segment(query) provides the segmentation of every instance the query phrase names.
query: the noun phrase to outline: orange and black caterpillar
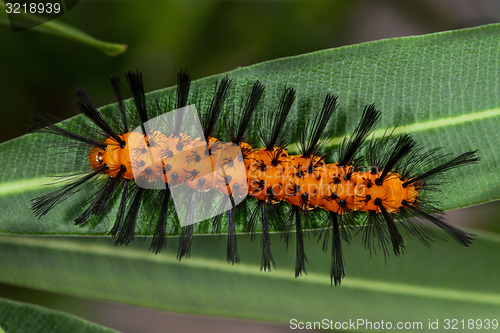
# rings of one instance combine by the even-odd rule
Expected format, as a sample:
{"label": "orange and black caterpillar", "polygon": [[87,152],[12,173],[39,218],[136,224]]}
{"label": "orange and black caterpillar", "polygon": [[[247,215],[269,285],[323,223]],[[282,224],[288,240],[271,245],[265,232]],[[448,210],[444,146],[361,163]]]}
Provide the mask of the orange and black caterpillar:
{"label": "orange and black caterpillar", "polygon": [[[111,232],[117,245],[128,244],[134,237],[136,223],[140,209],[148,203],[157,210],[152,216],[154,231],[151,250],[156,253],[164,247],[167,223],[174,223],[181,234],[177,258],[189,257],[194,225],[181,226],[172,211],[171,187],[179,183],[188,185],[193,201],[200,192],[216,191],[228,195],[233,203],[224,220],[227,225],[227,260],[231,263],[239,262],[236,237],[237,223],[243,223],[247,231],[254,232],[259,221],[262,234],[262,254],[261,269],[270,270],[274,264],[271,252],[269,233],[275,231],[283,232],[287,241],[291,230],[295,228],[296,244],[295,276],[305,273],[307,260],[303,243],[303,229],[316,227],[325,249],[331,239],[331,280],[337,286],[345,275],[341,240],[348,241],[354,226],[362,226],[363,242],[370,251],[380,248],[386,256],[390,245],[397,256],[405,249],[402,231],[417,237],[428,246],[433,237],[433,233],[413,217],[423,218],[447,232],[461,244],[467,246],[473,241],[470,235],[446,223],[440,210],[425,200],[425,190],[435,190],[431,180],[453,168],[479,161],[474,150],[452,158],[437,155],[437,148],[426,151],[408,135],[367,140],[381,115],[374,105],[366,105],[361,119],[353,134],[341,143],[336,154],[324,152],[324,130],[337,108],[337,97],[327,93],[322,108],[307,123],[300,135],[298,156],[289,154],[286,149],[289,132],[287,117],[295,100],[295,89],[286,87],[275,110],[267,110],[260,125],[261,148],[246,137],[251,118],[258,108],[265,87],[256,81],[242,109],[239,121],[224,121],[228,132],[224,134],[233,145],[241,149],[240,162],[244,163],[244,172],[237,172],[232,160],[219,157],[222,145],[215,130],[232,82],[226,77],[218,82],[211,104],[202,117],[202,135],[206,149],[195,149],[198,140],[183,132],[180,118],[173,121],[171,135],[144,128],[151,118],[151,107],[146,101],[141,73],[127,71],[126,78],[133,96],[134,107],[130,110],[125,107],[118,76],[112,76],[111,82],[118,100],[119,115],[110,121],[104,119],[83,89],[77,89],[78,107],[95,126],[82,134],[54,125],[38,115],[33,115],[33,131],[55,134],[88,146],[88,172],[78,179],[74,179],[55,191],[33,200],[33,211],[40,217],[93,180],[102,179],[102,187],[89,200],[88,206],[74,222],[82,226],[93,218],[107,214],[114,196],[121,191],[116,219]],[[191,77],[185,72],[179,72],[175,105],[177,109],[188,106]],[[138,177],[147,182],[163,182],[165,188],[159,191],[136,186]],[[250,205],[235,205],[233,199],[247,195],[253,198]],[[223,219],[219,216],[212,219],[213,230],[220,232]],[[158,156],[161,162],[151,166],[145,162],[148,155]],[[146,141],[147,149],[130,149],[134,141]],[[130,131],[134,121],[142,128],[141,132]],[[312,225],[312,214],[317,212],[320,222]],[[214,160],[220,160],[220,168],[214,168]],[[335,163],[325,162],[335,154]],[[285,213],[281,210],[283,203],[288,203]],[[211,163],[202,162],[203,154]]]}

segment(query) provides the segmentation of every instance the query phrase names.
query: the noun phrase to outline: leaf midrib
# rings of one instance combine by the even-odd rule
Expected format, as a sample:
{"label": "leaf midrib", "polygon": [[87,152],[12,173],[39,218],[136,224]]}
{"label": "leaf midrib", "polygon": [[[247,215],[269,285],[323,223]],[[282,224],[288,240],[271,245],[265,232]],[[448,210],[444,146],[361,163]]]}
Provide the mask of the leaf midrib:
{"label": "leaf midrib", "polygon": [[[242,274],[263,277],[263,273],[250,264],[240,263],[236,266],[232,266],[222,261],[206,258],[190,258],[189,263],[179,261],[173,257],[165,256],[154,256],[146,252],[131,248],[123,249],[119,251],[107,246],[96,244],[79,244],[75,242],[63,240],[52,242],[43,237],[1,236],[0,243],[29,247],[80,253],[132,260],[148,261],[178,266],[185,265],[192,267],[215,271],[220,271],[225,273]],[[500,306],[500,294],[487,293],[472,291],[465,291],[447,288],[440,288],[402,283],[371,280],[360,278],[350,277],[342,283],[342,288],[384,293],[388,294],[412,296],[442,300],[466,302]],[[300,282],[316,285],[330,285],[330,277],[326,274],[311,272]],[[269,278],[281,280],[295,280],[293,271],[288,269],[281,269],[268,274]],[[485,238],[491,241],[500,242],[499,238],[490,236]]]}
{"label": "leaf midrib", "polygon": [[[431,130],[463,124],[471,122],[478,121],[500,116],[500,107],[491,109],[475,112],[450,117],[434,119],[400,126],[386,128],[373,131],[369,139],[380,138],[389,133],[396,135],[406,133],[414,133]],[[339,137],[334,137],[328,140],[326,147],[331,147],[339,145],[344,140],[344,136]],[[297,149],[295,143],[290,149],[292,150]]]}

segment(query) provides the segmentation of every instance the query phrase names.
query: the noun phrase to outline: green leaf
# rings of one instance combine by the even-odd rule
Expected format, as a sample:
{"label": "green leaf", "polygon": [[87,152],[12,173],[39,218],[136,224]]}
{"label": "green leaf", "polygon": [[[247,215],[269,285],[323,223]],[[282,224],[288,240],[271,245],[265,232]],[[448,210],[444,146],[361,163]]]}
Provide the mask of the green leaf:
{"label": "green leaf", "polygon": [[[108,42],[97,39],[78,29],[62,22],[55,20],[47,21],[37,16],[23,13],[19,14],[22,20],[16,21],[8,20],[7,17],[0,17],[0,24],[7,25],[16,25],[21,27],[27,25],[23,20],[37,24],[38,24],[29,29],[53,35],[66,39],[75,41],[95,48],[110,56],[116,56],[121,54],[127,50],[127,46],[128,45]],[[0,13],[2,13],[6,16],[5,11],[5,6],[3,2],[0,2]]]}
{"label": "green leaf", "polygon": [[[340,287],[330,287],[329,264],[330,254],[324,252],[313,237],[304,237],[309,261],[307,275],[294,279],[294,251],[286,251],[277,234],[270,235],[277,268],[270,272],[259,272],[260,253],[257,249],[261,240],[258,235],[252,243],[249,236],[239,235],[238,242],[242,263],[230,266],[225,260],[225,236],[220,239],[200,235],[194,238],[191,258],[180,262],[175,258],[177,238],[168,238],[166,253],[152,255],[146,251],[150,240],[138,240],[131,246],[124,248],[114,248],[106,238],[35,236],[0,236],[0,282],[71,295],[116,301],[155,309],[187,313],[256,319],[286,323],[293,318],[302,321],[317,321],[325,318],[337,321],[364,319],[372,321],[420,321],[427,325],[428,321],[439,319],[442,325],[445,318],[497,318],[500,311],[500,288],[497,282],[500,266],[495,264],[492,255],[500,252],[500,236],[481,232],[472,248],[465,248],[452,241],[437,241],[430,250],[415,239],[408,240],[405,256],[392,258],[385,263],[383,256],[370,257],[367,252],[359,246],[361,235],[357,235],[351,245],[345,245],[346,269],[347,276]],[[348,331],[372,331],[361,328]],[[430,331],[425,325],[422,332]]]}
{"label": "green leaf", "polygon": [[9,332],[39,333],[70,332],[117,332],[83,320],[77,317],[60,312],[46,309],[41,307],[12,301],[0,298],[0,333]]}
{"label": "green leaf", "polygon": [[[279,96],[285,85],[293,85],[299,94],[291,115],[294,128],[291,143],[292,150],[306,118],[318,110],[327,92],[339,94],[340,107],[331,125],[332,139],[328,149],[334,150],[340,139],[350,133],[359,120],[364,105],[374,102],[383,113],[383,118],[375,134],[379,136],[388,129],[396,128],[397,133],[409,132],[427,148],[444,147],[443,152],[456,154],[469,150],[479,149],[480,163],[450,171],[447,180],[440,188],[442,194],[437,193],[431,198],[441,201],[440,207],[446,210],[481,203],[500,198],[500,173],[496,172],[499,160],[500,94],[498,75],[500,71],[500,23],[481,27],[419,36],[376,41],[265,62],[193,82],[191,99],[203,114],[210,103],[216,79],[228,74],[233,81],[230,97],[226,104],[225,117],[229,117],[232,110],[238,115],[242,101],[246,98],[253,82],[258,79],[267,87],[262,109],[253,123],[251,139],[256,139],[259,121],[265,111],[276,107]],[[99,223],[91,223],[81,228],[73,226],[72,222],[93,190],[83,191],[73,196],[39,221],[34,218],[30,210],[30,200],[49,191],[42,184],[51,182],[49,177],[61,173],[68,161],[78,161],[80,167],[88,168],[87,152],[62,153],[51,135],[27,135],[0,145],[0,162],[4,170],[0,176],[0,206],[4,208],[0,221],[0,232],[31,234],[66,234],[101,235],[110,231],[113,219],[108,217]],[[173,87],[149,93],[148,98],[154,112],[165,112],[156,108],[157,102],[161,106],[166,105],[175,92]],[[139,233],[147,233],[148,223],[142,219],[137,227]],[[116,113],[116,106],[110,105],[101,109],[105,114]],[[82,123],[83,117],[79,116],[64,122],[68,124]]]}

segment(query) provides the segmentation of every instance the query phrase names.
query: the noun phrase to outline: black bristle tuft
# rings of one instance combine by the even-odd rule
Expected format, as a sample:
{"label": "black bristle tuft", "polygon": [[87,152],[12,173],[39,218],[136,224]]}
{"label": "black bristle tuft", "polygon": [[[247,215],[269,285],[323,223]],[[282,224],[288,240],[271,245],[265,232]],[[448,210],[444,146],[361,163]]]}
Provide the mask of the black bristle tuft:
{"label": "black bristle tuft", "polygon": [[477,150],[475,151],[469,151],[462,154],[450,160],[435,167],[428,171],[414,176],[409,180],[404,183],[405,186],[415,182],[427,179],[433,176],[441,174],[447,171],[460,166],[479,162],[479,157],[476,156]]}
{"label": "black bristle tuft", "polygon": [[154,230],[153,239],[149,249],[156,254],[163,250],[165,246],[166,242],[166,230],[167,218],[169,206],[170,195],[171,193],[169,187],[167,186],[166,190],[162,191],[162,195],[163,197],[159,209],[160,209],[160,213],[156,222],[156,225]]}
{"label": "black bristle tuft", "polygon": [[268,204],[264,202],[259,203],[261,207],[262,229],[262,253],[260,270],[271,271],[271,263],[275,269],[276,266],[271,252],[271,250],[268,214]]}
{"label": "black bristle tuft", "polygon": [[331,224],[332,232],[332,238],[331,257],[330,270],[331,282],[336,286],[340,285],[342,280],[345,276],[344,259],[342,247],[342,243],[339,224],[338,217],[338,213],[331,212],[328,218]]}
{"label": "black bristle tuft", "polygon": [[387,224],[390,239],[393,246],[393,250],[396,255],[400,255],[404,251],[405,247],[403,238],[399,231],[392,215],[389,213],[380,199],[375,199],[375,203],[379,208],[381,212],[383,217]]}
{"label": "black bristle tuft", "polygon": [[184,257],[189,258],[191,249],[193,235],[194,213],[196,206],[196,191],[192,191],[187,199],[189,199],[188,206],[186,212],[185,220],[183,221],[184,225],[181,230],[181,233],[179,238],[179,242],[177,254],[177,258],[179,261]]}
{"label": "black bristle tuft", "polygon": [[234,122],[231,122],[229,126],[229,136],[232,143],[238,144],[244,140],[247,129],[250,127],[249,124],[253,114],[263,94],[265,87],[258,80],[253,85],[251,93],[247,100],[241,116],[237,127]]}
{"label": "black bristle tuft", "polygon": [[[177,91],[176,108],[179,109],[187,106],[191,82],[190,76],[185,69],[177,74]],[[183,120],[183,116],[184,112],[178,112],[175,121],[174,133],[173,131],[174,136],[180,136]]]}
{"label": "black bristle tuft", "polygon": [[191,82],[191,80],[190,76],[187,72],[187,70],[181,70],[177,75],[177,91],[176,108],[181,108],[186,106],[188,100]]}
{"label": "black bristle tuft", "polygon": [[102,216],[107,213],[110,205],[110,202],[113,197],[113,195],[123,179],[122,178],[123,171],[120,171],[116,176],[112,177],[108,177],[108,179],[102,188],[94,195],[89,207],[75,220],[75,224],[82,226],[86,224],[92,217],[97,216]]}
{"label": "black bristle tuft", "polygon": [[331,118],[337,107],[337,96],[327,94],[321,111],[311,120],[307,122],[304,131],[301,132],[300,139],[300,148],[301,152],[304,157],[309,157],[314,155],[318,155],[321,145],[321,140],[326,126]]}
{"label": "black bristle tuft", "polygon": [[235,221],[233,208],[228,210],[228,214],[227,247],[227,261],[232,264],[239,263],[239,256],[237,247],[237,243],[235,227]]}
{"label": "black bristle tuft", "polygon": [[286,87],[281,97],[279,107],[274,111],[266,114],[263,119],[264,123],[261,124],[260,137],[266,149],[271,150],[276,146],[283,148],[286,144],[286,141],[290,133],[289,129],[289,125],[286,125],[286,120],[296,97],[296,92],[294,88],[290,87]]}
{"label": "black bristle tuft", "polygon": [[80,87],[76,89],[76,94],[79,99],[77,102],[78,107],[85,115],[89,119],[110,137],[112,137],[115,141],[121,145],[124,143],[123,141],[114,130],[112,130],[108,123],[104,120],[93,104],[93,103],[87,93]]}
{"label": "black bristle tuft", "polygon": [[123,128],[124,133],[125,133],[129,132],[126,114],[125,108],[123,100],[123,95],[121,90],[120,81],[119,75],[115,74],[110,77],[110,79],[111,85],[115,93],[122,122]]}
{"label": "black bristle tuft", "polygon": [[447,223],[441,218],[432,215],[425,211],[407,202],[402,202],[403,206],[409,209],[415,216],[424,218],[443,230],[455,239],[462,245],[467,247],[471,245],[473,241],[473,235],[465,232]]}
{"label": "black bristle tuft", "polygon": [[42,133],[52,134],[60,136],[83,143],[92,147],[105,147],[104,143],[82,135],[71,132],[56,125],[47,120],[42,116],[36,112],[32,112],[30,119],[31,126],[27,131],[31,133],[37,132]]}
{"label": "black bristle tuft", "polygon": [[92,172],[67,184],[52,192],[37,198],[33,199],[32,209],[36,216],[39,218],[45,215],[57,205],[66,199],[80,190],[82,186],[95,177],[103,172],[106,169],[103,167]]}
{"label": "black bristle tuft", "polygon": [[363,235],[362,237],[363,241],[364,247],[370,251],[370,255],[373,254],[377,254],[377,248],[381,249],[383,253],[385,258],[387,258],[389,254],[388,251],[388,240],[390,236],[387,233],[387,229],[384,222],[383,218],[381,218],[380,214],[372,211],[368,213],[362,229]]}
{"label": "black bristle tuft", "polygon": [[193,224],[182,227],[181,232],[179,239],[179,244],[178,249],[177,258],[180,262],[185,256],[185,258],[189,258],[192,244],[193,234]]}
{"label": "black bristle tuft", "polygon": [[141,123],[141,127],[144,135],[148,135],[148,130],[145,126],[149,119],[144,88],[142,73],[137,70],[136,72],[131,71],[125,72],[126,79],[133,96],[133,100],[137,110]]}
{"label": "black bristle tuft", "polygon": [[357,154],[360,150],[367,137],[379,121],[381,113],[375,109],[375,104],[370,104],[372,105],[365,106],[362,117],[353,134],[348,138],[344,139],[342,143],[339,146],[338,164],[342,166],[353,164]]}
{"label": "black bristle tuft", "polygon": [[222,78],[218,85],[217,90],[212,100],[209,110],[204,114],[202,125],[203,129],[203,133],[206,140],[213,136],[213,132],[223,108],[224,103],[227,97],[231,84],[231,80],[227,77]]}
{"label": "black bristle tuft", "polygon": [[117,215],[113,226],[109,234],[115,237],[118,235],[118,232],[121,228],[122,227],[127,210],[126,209],[129,196],[130,188],[129,190],[130,182],[128,179],[125,179],[120,202]]}
{"label": "black bristle tuft", "polygon": [[127,245],[134,240],[135,228],[137,219],[141,204],[142,199],[145,189],[138,187],[138,188],[133,198],[129,208],[121,225],[117,233],[117,236],[115,240],[115,245]]}
{"label": "black bristle tuft", "polygon": [[390,155],[384,165],[381,174],[376,182],[377,185],[381,185],[389,173],[389,172],[393,171],[398,164],[406,155],[410,153],[412,149],[416,146],[416,143],[409,134],[405,134],[398,137],[396,142]]}
{"label": "black bristle tuft", "polygon": [[305,263],[307,262],[307,258],[305,253],[303,235],[302,221],[302,217],[303,211],[298,207],[294,207],[295,217],[296,239],[296,254],[295,273],[295,277],[297,277],[303,273],[307,274]]}

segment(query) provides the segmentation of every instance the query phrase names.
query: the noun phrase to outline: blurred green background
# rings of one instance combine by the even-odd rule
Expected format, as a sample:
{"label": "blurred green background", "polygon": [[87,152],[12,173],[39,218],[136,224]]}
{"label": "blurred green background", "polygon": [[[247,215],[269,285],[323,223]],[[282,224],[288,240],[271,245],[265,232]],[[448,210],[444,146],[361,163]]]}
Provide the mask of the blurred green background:
{"label": "blurred green background", "polygon": [[[58,19],[103,40],[128,44],[128,50],[122,55],[110,58],[98,50],[75,42],[29,30],[13,34],[8,25],[0,25],[1,50],[0,55],[0,142],[23,135],[28,125],[27,118],[32,109],[64,119],[77,114],[74,95],[75,88],[80,85],[87,90],[97,106],[114,103],[114,96],[108,82],[108,75],[138,68],[144,73],[146,92],[175,84],[177,70],[187,68],[194,79],[267,60],[377,39],[419,34],[469,27],[500,21],[500,0],[424,0],[402,1],[395,0],[319,1],[226,1],[207,0],[189,1],[100,1],[82,0],[73,10]],[[163,332],[166,326],[171,331],[190,331],[200,327],[206,331],[218,330],[246,332],[288,332],[287,326],[244,322],[240,321],[170,314],[96,301],[78,299],[4,285],[0,285],[0,296],[39,304],[74,313],[89,320],[128,332]],[[472,221],[477,222],[473,227],[500,232],[498,215],[500,206],[497,202],[451,213],[450,220],[459,225],[468,225]]]}

